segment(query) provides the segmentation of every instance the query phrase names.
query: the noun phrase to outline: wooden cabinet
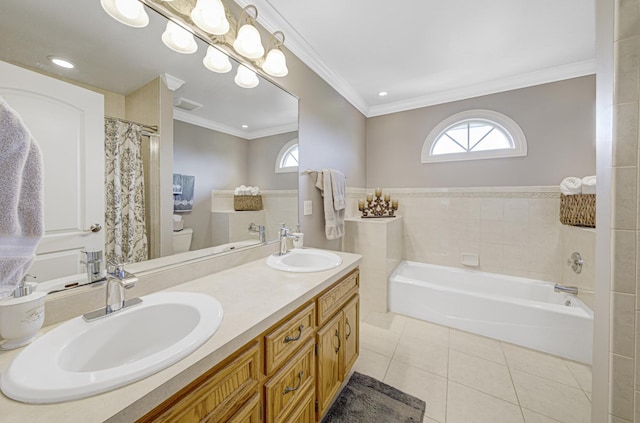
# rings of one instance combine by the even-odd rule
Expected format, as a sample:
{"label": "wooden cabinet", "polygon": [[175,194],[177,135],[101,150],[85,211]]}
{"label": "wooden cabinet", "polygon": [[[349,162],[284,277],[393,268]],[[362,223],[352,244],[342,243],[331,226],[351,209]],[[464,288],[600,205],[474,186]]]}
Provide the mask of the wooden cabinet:
{"label": "wooden cabinet", "polygon": [[322,327],[317,334],[317,348],[318,352],[317,359],[317,387],[318,415],[322,416],[341,386],[342,378],[342,374],[341,370],[342,364],[341,355],[342,323],[343,319],[341,314],[338,314]]}
{"label": "wooden cabinet", "polygon": [[359,354],[359,297],[357,293],[359,284],[359,272],[356,270],[318,298],[318,322],[326,322],[318,329],[316,338],[318,354],[316,358],[317,366],[317,420],[319,421],[324,414],[338,392]]}
{"label": "wooden cabinet", "polygon": [[189,423],[193,422],[230,423],[313,423],[318,422],[335,397],[359,354],[359,274],[357,268],[296,310],[143,417],[137,422],[166,422]]}
{"label": "wooden cabinet", "polygon": [[288,423],[285,419],[298,404],[305,394],[315,386],[315,347],[313,339],[310,339],[296,355],[264,385],[266,416],[266,421],[270,423]]}
{"label": "wooden cabinet", "polygon": [[259,343],[254,341],[247,349],[233,355],[218,367],[202,376],[142,418],[138,422],[164,422],[181,423],[204,422],[256,422],[254,409],[250,405],[256,398],[260,398],[259,387],[261,379],[261,365]]}

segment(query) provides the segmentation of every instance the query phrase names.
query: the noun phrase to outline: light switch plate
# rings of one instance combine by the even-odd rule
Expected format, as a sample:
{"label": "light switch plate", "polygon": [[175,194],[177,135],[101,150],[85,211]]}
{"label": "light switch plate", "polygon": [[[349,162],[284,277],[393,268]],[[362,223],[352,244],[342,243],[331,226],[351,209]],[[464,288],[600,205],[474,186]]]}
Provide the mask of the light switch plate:
{"label": "light switch plate", "polygon": [[310,215],[312,215],[313,210],[312,209],[312,201],[310,200],[306,200],[308,201],[304,201],[304,214],[305,216]]}

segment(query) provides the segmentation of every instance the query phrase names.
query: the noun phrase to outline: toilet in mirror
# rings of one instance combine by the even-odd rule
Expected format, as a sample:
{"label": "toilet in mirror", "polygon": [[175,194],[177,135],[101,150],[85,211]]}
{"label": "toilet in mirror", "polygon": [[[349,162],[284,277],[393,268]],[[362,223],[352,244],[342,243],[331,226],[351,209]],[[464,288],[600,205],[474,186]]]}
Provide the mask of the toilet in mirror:
{"label": "toilet in mirror", "polygon": [[[168,20],[144,5],[149,21],[143,28],[125,26],[108,15],[96,1],[71,0],[62,4],[54,2],[7,2],[0,17],[3,41],[0,45],[0,96],[17,111],[41,147],[44,165],[44,235],[29,273],[35,275],[42,290],[86,283],[86,251],[104,251],[105,261],[116,260],[132,263],[159,259],[179,253],[179,260],[188,260],[196,249],[199,255],[225,252],[262,243],[258,234],[249,230],[249,225],[264,226],[265,241],[276,240],[280,222],[294,227],[298,221],[298,173],[297,166],[298,152],[298,99],[259,74],[253,89],[236,83],[239,64],[231,59],[229,72],[212,71],[206,59],[210,54],[211,45],[194,36],[194,51],[189,54],[169,49],[162,39]],[[253,207],[237,207],[239,188],[241,196],[254,195]]]}

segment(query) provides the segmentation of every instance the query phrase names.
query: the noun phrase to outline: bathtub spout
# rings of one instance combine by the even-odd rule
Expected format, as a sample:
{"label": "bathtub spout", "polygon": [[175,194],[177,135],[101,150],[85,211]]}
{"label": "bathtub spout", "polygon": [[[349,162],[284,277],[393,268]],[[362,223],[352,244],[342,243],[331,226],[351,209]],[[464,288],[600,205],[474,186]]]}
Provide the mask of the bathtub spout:
{"label": "bathtub spout", "polygon": [[571,294],[576,295],[578,294],[578,288],[574,286],[567,286],[561,285],[556,283],[554,286],[554,291],[557,292],[562,292]]}

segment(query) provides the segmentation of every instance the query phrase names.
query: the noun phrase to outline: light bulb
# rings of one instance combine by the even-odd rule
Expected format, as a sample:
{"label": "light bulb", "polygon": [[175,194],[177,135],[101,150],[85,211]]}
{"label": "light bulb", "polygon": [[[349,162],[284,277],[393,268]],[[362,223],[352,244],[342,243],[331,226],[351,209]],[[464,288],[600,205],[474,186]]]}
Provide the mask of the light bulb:
{"label": "light bulb", "polygon": [[197,49],[196,41],[191,33],[174,22],[169,20],[167,23],[166,28],[162,35],[162,40],[165,45],[171,49],[179,53],[188,54],[194,53]]}
{"label": "light bulb", "polygon": [[245,24],[239,29],[237,37],[233,44],[234,49],[243,56],[248,58],[255,59],[262,57],[264,54],[264,49],[261,43],[260,35],[257,29],[253,25]]}
{"label": "light bulb", "polygon": [[147,26],[149,22],[149,17],[144,9],[143,5],[137,0],[101,0],[100,2],[103,9],[114,19],[123,24],[133,27],[139,28]]}
{"label": "light bulb", "polygon": [[220,0],[198,0],[195,7],[191,13],[191,18],[198,27],[211,34],[218,35],[225,35],[229,30],[229,23],[227,19],[224,6]]}
{"label": "light bulb", "polygon": [[214,72],[221,73],[225,73],[230,71],[232,67],[228,56],[216,48],[211,46],[207,47],[207,53],[203,61],[204,66],[208,69]]}
{"label": "light bulb", "polygon": [[288,69],[286,65],[286,59],[284,53],[280,49],[274,48],[267,53],[266,59],[262,67],[263,70],[270,75],[276,77],[285,77],[288,73]]}
{"label": "light bulb", "polygon": [[245,88],[253,88],[259,84],[259,80],[254,72],[243,65],[239,65],[238,68],[237,73],[234,79],[235,83],[239,86]]}

